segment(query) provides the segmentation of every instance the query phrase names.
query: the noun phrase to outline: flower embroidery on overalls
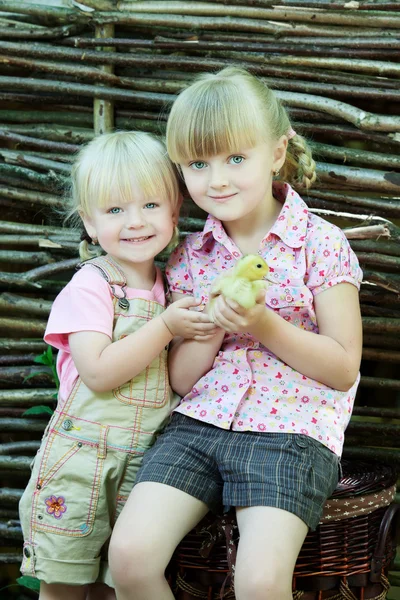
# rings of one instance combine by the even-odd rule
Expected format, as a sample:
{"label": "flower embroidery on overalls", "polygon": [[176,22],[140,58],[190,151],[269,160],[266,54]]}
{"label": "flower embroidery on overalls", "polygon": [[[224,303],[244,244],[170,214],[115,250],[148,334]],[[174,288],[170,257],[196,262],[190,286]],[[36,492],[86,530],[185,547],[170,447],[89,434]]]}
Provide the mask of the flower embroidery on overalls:
{"label": "flower embroidery on overalls", "polygon": [[57,497],[53,495],[45,499],[46,508],[46,512],[51,515],[52,515],[57,519],[61,519],[64,513],[66,512],[67,508],[65,504],[65,497]]}

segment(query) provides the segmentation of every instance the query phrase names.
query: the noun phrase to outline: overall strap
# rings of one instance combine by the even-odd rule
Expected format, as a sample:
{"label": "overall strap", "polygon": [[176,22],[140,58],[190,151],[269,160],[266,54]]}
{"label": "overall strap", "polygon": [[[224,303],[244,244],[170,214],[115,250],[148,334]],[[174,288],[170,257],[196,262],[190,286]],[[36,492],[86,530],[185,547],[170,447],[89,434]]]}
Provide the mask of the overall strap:
{"label": "overall strap", "polygon": [[[123,310],[127,310],[129,307],[129,302],[126,297],[126,291],[127,283],[126,278],[123,272],[115,262],[108,256],[102,256],[80,263],[77,268],[82,268],[86,266],[90,266],[95,267],[110,286],[113,296],[117,299],[119,307]],[[118,296],[115,291],[114,285],[120,286],[123,294],[123,297]]]}

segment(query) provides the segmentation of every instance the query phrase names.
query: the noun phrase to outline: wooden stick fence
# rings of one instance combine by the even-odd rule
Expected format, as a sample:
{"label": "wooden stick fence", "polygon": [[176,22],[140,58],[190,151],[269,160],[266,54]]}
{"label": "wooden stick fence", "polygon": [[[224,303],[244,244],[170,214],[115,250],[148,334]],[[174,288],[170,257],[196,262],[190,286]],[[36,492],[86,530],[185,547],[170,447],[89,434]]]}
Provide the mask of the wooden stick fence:
{"label": "wooden stick fence", "polygon": [[[11,563],[19,560],[20,533],[16,506],[29,475],[29,464],[48,420],[46,415],[24,416],[24,410],[34,406],[54,406],[54,383],[50,369],[33,362],[45,349],[42,337],[52,300],[71,276],[77,259],[78,233],[62,226],[55,210],[63,205],[63,193],[75,152],[93,136],[114,129],[134,129],[164,134],[168,108],[176,95],[197,72],[214,71],[228,65],[242,65],[270,85],[289,110],[295,129],[309,138],[317,161],[318,182],[304,197],[312,211],[343,227],[365,273],[360,295],[364,327],[362,377],[353,417],[348,429],[345,456],[378,458],[400,465],[400,380],[397,366],[400,361],[400,178],[400,7],[398,2],[329,0],[210,0],[206,2],[83,0],[75,7],[64,8],[14,0],[0,0],[0,289],[0,476],[0,541],[8,550],[0,554],[0,562]],[[181,235],[202,227],[202,216],[186,200],[181,221]]]}

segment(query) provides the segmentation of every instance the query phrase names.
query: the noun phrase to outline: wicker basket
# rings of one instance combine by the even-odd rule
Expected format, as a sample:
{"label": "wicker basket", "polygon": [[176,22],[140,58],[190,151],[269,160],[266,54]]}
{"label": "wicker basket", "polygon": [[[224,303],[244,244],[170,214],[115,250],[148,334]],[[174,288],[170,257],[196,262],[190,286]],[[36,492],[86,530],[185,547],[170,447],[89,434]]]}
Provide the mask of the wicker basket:
{"label": "wicker basket", "polygon": [[[298,600],[380,600],[385,598],[389,587],[386,574],[395,553],[395,532],[394,521],[400,507],[396,505],[380,506],[378,501],[387,490],[394,490],[396,475],[394,469],[386,465],[356,461],[351,462],[343,461],[343,475],[333,495],[327,502],[328,507],[343,500],[347,504],[362,507],[363,512],[357,516],[346,518],[342,515],[325,519],[329,522],[321,523],[315,532],[310,532],[306,538],[296,563],[293,580],[293,599]],[[179,543],[170,566],[171,577],[176,587],[176,599],[181,600],[235,598],[231,584],[231,568],[236,556],[236,546],[239,538],[234,511],[225,515],[216,517],[209,515]],[[325,510],[323,514],[328,515],[329,510]],[[368,502],[372,497],[375,503]]]}

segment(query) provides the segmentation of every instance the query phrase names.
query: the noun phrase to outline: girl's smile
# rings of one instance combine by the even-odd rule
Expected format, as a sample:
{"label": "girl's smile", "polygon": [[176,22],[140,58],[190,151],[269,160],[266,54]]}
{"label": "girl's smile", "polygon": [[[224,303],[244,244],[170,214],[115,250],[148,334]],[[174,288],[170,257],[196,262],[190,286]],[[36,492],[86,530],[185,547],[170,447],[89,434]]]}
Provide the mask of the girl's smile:
{"label": "girl's smile", "polygon": [[124,238],[120,241],[128,243],[133,243],[137,244],[140,243],[145,242],[153,238],[155,236],[145,236],[147,237],[133,238],[128,238],[124,239]]}
{"label": "girl's smile", "polygon": [[234,194],[231,194],[223,196],[209,196],[212,198],[218,203],[223,203],[229,200],[235,196],[236,194],[237,193],[232,193]]}

